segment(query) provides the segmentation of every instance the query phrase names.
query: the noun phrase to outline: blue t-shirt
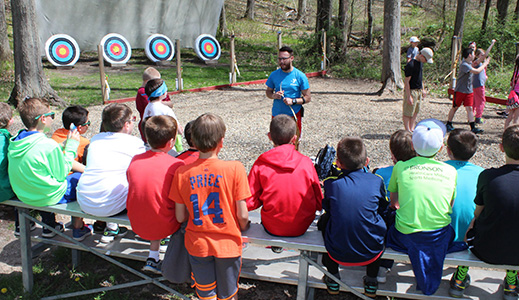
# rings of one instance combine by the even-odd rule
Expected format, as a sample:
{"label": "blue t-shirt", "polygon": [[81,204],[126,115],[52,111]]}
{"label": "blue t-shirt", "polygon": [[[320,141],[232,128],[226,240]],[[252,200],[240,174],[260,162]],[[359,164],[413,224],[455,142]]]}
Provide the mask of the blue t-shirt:
{"label": "blue t-shirt", "polygon": [[484,169],[467,161],[450,160],[445,162],[446,163],[454,167],[457,171],[457,185],[456,187],[457,191],[452,210],[451,219],[451,224],[455,231],[455,241],[463,241],[468,227],[474,216],[475,205],[474,200],[476,194],[478,177]]}
{"label": "blue t-shirt", "polygon": [[381,176],[384,182],[386,190],[387,190],[391,177],[392,171],[393,173],[393,167],[395,166],[387,166],[389,167],[380,168],[375,171],[375,174]]}
{"label": "blue t-shirt", "polygon": [[481,167],[473,164],[467,161],[457,160],[447,160],[445,163],[454,167],[458,173],[458,182],[456,185],[456,197],[454,200],[454,206],[452,207],[451,224],[456,234],[454,241],[458,242],[462,242],[469,227],[470,223],[474,217],[474,211],[477,205],[473,203],[476,196],[476,191],[479,174],[485,169]]}
{"label": "blue t-shirt", "polygon": [[[486,72],[486,71],[484,68],[483,71],[478,74],[473,74],[472,85],[473,83],[473,88],[475,88],[484,87],[487,79]],[[482,63],[481,63],[475,68],[478,68],[482,66]]]}
{"label": "blue t-shirt", "polygon": [[[301,91],[309,89],[309,83],[305,74],[296,68],[294,67],[290,73],[287,73],[280,69],[272,72],[266,82],[267,86],[276,92],[282,90],[284,91],[284,96],[290,98],[301,98]],[[292,109],[280,99],[273,99],[272,116],[283,114],[293,116]],[[291,106],[295,113],[298,113],[302,106],[301,104]]]}
{"label": "blue t-shirt", "polygon": [[414,59],[415,59],[415,57],[419,54],[419,50],[418,47],[412,47],[412,46],[408,48],[407,53],[407,58]]}

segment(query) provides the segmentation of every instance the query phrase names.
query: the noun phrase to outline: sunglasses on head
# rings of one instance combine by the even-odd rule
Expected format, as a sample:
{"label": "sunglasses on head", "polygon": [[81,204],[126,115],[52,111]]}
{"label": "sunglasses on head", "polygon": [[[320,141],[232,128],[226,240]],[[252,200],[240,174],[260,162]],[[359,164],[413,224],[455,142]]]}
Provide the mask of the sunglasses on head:
{"label": "sunglasses on head", "polygon": [[55,112],[48,112],[50,113],[41,114],[36,117],[34,118],[36,119],[40,119],[38,118],[50,116],[52,120],[53,119],[55,118]]}

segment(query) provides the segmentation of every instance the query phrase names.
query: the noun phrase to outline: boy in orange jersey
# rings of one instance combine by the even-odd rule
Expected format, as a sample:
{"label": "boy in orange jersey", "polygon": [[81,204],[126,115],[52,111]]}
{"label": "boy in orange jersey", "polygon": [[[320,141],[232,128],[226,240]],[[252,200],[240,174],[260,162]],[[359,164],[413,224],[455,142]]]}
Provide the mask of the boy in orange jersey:
{"label": "boy in orange jersey", "polygon": [[241,266],[242,240],[240,230],[247,230],[249,222],[246,199],[251,196],[246,173],[242,164],[237,161],[222,161],[218,159],[218,154],[222,148],[226,128],[222,119],[218,116],[208,113],[200,116],[194,121],[191,131],[193,143],[200,152],[199,159],[190,165],[182,166],[178,168],[173,179],[169,197],[176,202],[175,209],[176,217],[178,222],[188,221],[185,236],[185,244],[190,257],[197,296],[201,299],[237,299],[239,273]]}

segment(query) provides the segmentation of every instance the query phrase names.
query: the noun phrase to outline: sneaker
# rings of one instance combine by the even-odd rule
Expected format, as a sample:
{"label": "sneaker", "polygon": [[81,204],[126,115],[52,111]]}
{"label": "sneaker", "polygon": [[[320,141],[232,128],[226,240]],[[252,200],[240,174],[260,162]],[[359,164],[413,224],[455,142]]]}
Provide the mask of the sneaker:
{"label": "sneaker", "polygon": [[281,253],[283,252],[283,248],[282,247],[272,246],[271,247],[272,252],[276,253],[277,254]]}
{"label": "sneaker", "polygon": [[112,242],[115,238],[116,237],[122,237],[126,235],[128,231],[128,230],[126,227],[118,226],[119,227],[115,230],[110,230],[107,228],[105,228],[103,235],[100,240],[103,243],[108,243]]}
{"label": "sneaker", "polygon": [[376,293],[378,289],[378,282],[369,282],[368,283],[367,278],[365,275],[363,282],[364,280],[364,293],[367,297],[374,298],[376,297]]}
{"label": "sneaker", "polygon": [[97,234],[103,234],[106,227],[106,222],[102,221],[95,221],[93,225],[93,232]]}
{"label": "sneaker", "polygon": [[[48,238],[52,238],[57,235],[55,233],[49,229],[45,228],[43,228],[42,233],[42,237]],[[56,222],[54,228],[60,232],[64,232],[64,225],[60,222]]]}
{"label": "sneaker", "polygon": [[322,279],[323,281],[326,285],[328,293],[332,295],[336,295],[339,294],[340,289],[340,285],[336,282],[327,276],[325,274]]}
{"label": "sneaker", "polygon": [[453,125],[449,124],[446,124],[446,128],[447,132],[453,131],[455,128],[454,129]]}
{"label": "sneaker", "polygon": [[452,276],[450,280],[450,285],[449,294],[451,297],[458,298],[462,298],[464,293],[464,291],[470,284],[470,275],[466,273],[466,277],[462,280],[457,279],[457,272],[455,272]]}
{"label": "sneaker", "polygon": [[507,283],[506,279],[505,277],[503,284],[503,299],[506,300],[517,300],[518,298],[518,286],[516,285],[511,285]]}
{"label": "sneaker", "polygon": [[474,127],[471,131],[476,134],[482,133],[485,131],[481,129],[475,127],[475,129]]}
{"label": "sneaker", "polygon": [[484,122],[482,118],[475,118],[475,123],[478,124],[483,124]]}
{"label": "sneaker", "polygon": [[161,274],[161,261],[156,261],[155,259],[151,258],[147,258],[145,266],[142,268],[142,272],[143,271],[155,274]]}
{"label": "sneaker", "polygon": [[93,228],[92,225],[86,225],[86,224],[81,228],[77,229],[73,229],[73,239],[77,241],[83,241],[86,237],[91,235],[92,233]]}
{"label": "sneaker", "polygon": [[[34,221],[30,221],[30,231],[33,231],[37,227]],[[21,236],[20,235],[20,230],[19,226],[15,228],[14,236],[17,237]]]}
{"label": "sneaker", "polygon": [[377,279],[378,283],[386,283],[387,279],[387,275],[390,271],[390,269],[383,267],[379,267],[379,273],[378,271]]}
{"label": "sneaker", "polygon": [[163,239],[160,242],[159,252],[161,253],[165,253],[167,249],[170,239],[171,238],[167,237]]}

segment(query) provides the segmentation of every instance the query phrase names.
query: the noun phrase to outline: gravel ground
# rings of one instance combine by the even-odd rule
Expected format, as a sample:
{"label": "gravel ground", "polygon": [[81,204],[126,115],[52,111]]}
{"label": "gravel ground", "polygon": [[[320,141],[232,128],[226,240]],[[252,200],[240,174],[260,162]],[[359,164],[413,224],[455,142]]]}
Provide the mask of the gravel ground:
{"label": "gravel ground", "polygon": [[[386,92],[381,96],[371,95],[381,86],[375,81],[311,78],[312,103],[305,105],[305,117],[303,121],[303,135],[300,150],[304,155],[315,156],[319,149],[328,143],[335,147],[338,141],[344,136],[361,136],[365,142],[371,162],[372,167],[392,164],[389,149],[389,137],[394,131],[403,128],[401,118],[402,92],[394,93]],[[194,93],[185,93],[173,96],[175,113],[183,124],[206,112],[216,113],[224,119],[227,127],[227,132],[220,158],[227,160],[240,160],[248,170],[260,154],[272,147],[267,135],[270,118],[271,101],[265,97],[265,85],[250,85],[224,90]],[[472,162],[486,168],[501,166],[504,162],[504,157],[498,146],[505,119],[495,114],[503,107],[488,104],[483,117],[486,122],[480,127],[486,131],[481,134],[479,148]],[[4,211],[8,208],[0,206],[0,274],[9,274],[14,271],[20,271],[19,244],[12,234],[13,227],[11,218],[5,217],[12,214]],[[427,96],[418,119],[433,118],[445,121],[451,103],[449,99]],[[89,139],[98,132],[103,106],[88,107],[92,124],[86,135]],[[465,110],[460,109],[455,118],[455,127],[467,128]],[[15,123],[10,129],[13,134],[22,127],[20,117],[15,117]],[[61,127],[61,116],[59,111],[53,129]],[[438,160],[447,160],[446,151],[438,155]],[[127,103],[134,111],[138,115],[133,102]],[[137,129],[133,134],[138,136]]]}

